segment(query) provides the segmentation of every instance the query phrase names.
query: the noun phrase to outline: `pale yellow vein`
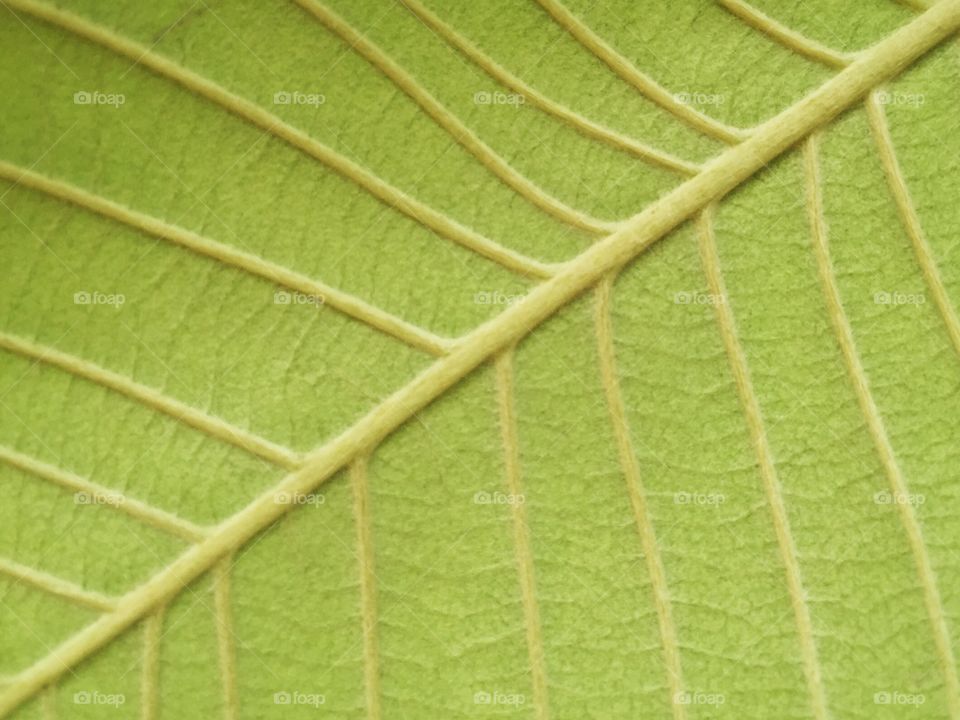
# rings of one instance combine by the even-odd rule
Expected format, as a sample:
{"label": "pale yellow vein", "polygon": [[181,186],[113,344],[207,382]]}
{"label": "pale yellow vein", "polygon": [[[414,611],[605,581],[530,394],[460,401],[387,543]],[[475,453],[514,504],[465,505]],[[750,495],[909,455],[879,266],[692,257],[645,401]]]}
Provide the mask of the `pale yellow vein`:
{"label": "pale yellow vein", "polygon": [[735,320],[723,278],[713,230],[712,208],[706,208],[698,219],[701,260],[711,293],[717,299],[714,305],[719,328],[752,442],[769,507],[781,557],[786,573],[787,585],[797,627],[802,661],[813,713],[818,720],[825,720],[830,717],[810,612],[800,568],[797,548],[791,529],[781,486],[758,399],[751,380],[748,362],[738,336]]}
{"label": "pale yellow vein", "polygon": [[[818,155],[818,140],[815,133],[804,143],[808,214],[817,266],[831,322],[864,418],[886,474],[895,498],[908,498],[908,486],[897,459],[879,410],[870,389],[868,378],[857,351],[851,325],[844,309],[829,250],[829,236],[824,216]],[[945,680],[948,703],[952,719],[960,718],[960,683],[945,613],[936,577],[922,533],[920,522],[911,503],[903,501],[896,503],[917,569],[940,663]]]}
{"label": "pale yellow vein", "polygon": [[885,113],[875,90],[868,97],[865,103],[870,124],[891,192],[896,204],[905,230],[909,237],[926,283],[942,318],[955,352],[960,356],[960,320],[947,292],[932,249],[923,230],[921,222],[909,192],[906,181],[898,160]]}
{"label": "pale yellow vein", "polygon": [[669,112],[682,121],[706,135],[729,144],[737,143],[748,135],[745,131],[723,123],[678,100],[676,96],[640,70],[637,66],[617,51],[557,0],[536,0],[551,17],[622,79],[631,85],[647,98]]}
{"label": "pale yellow vein", "polygon": [[743,0],[716,0],[727,10],[758,30],[782,45],[807,58],[833,68],[843,68],[855,59],[855,55],[840,52],[809,38],[779,22]]}
{"label": "pale yellow vein", "polygon": [[688,176],[696,174],[701,168],[698,164],[683,159],[639,141],[590,119],[545,95],[527,83],[500,64],[429,9],[418,0],[398,0],[438,35],[500,83],[523,96],[525,102],[565,122],[580,133],[663,168]]}
{"label": "pale yellow vein", "polygon": [[27,358],[42,362],[112,390],[222,441],[228,443],[280,466],[292,470],[300,467],[302,459],[296,452],[255,435],[139,383],[127,377],[101,367],[89,361],[8,333],[0,331],[0,348]]}
{"label": "pale yellow vein", "polygon": [[679,644],[672,612],[672,604],[666,574],[651,517],[647,508],[647,502],[638,461],[634,449],[618,376],[611,312],[611,298],[615,277],[612,273],[597,284],[595,308],[595,325],[600,373],[628,496],[651,583],[658,622],[674,720],[684,720],[686,707],[680,700],[684,689]]}
{"label": "pale yellow vein", "polygon": [[233,554],[228,554],[214,566],[213,577],[214,603],[220,673],[224,704],[224,720],[237,720],[239,716],[239,703],[236,673],[230,586],[230,576]]}
{"label": "pale yellow vein", "polygon": [[380,720],[382,714],[380,682],[380,654],[378,638],[378,619],[372,513],[368,484],[367,457],[357,457],[350,466],[350,477],[353,496],[354,519],[356,524],[358,555],[360,575],[361,626],[364,655],[364,681],[367,715],[368,720]]}
{"label": "pale yellow vein", "polygon": [[7,5],[108,49],[176,83],[303,152],[359,186],[388,206],[396,209],[434,232],[516,272],[533,278],[545,278],[552,274],[553,267],[524,256],[485,237],[395,187],[352,160],[284,121],[280,117],[224,88],[208,79],[156,53],[139,43],[69,12],[34,0],[4,0]]}
{"label": "pale yellow vein", "polygon": [[803,138],[860,100],[870,89],[906,67],[960,27],[960,0],[944,0],[870,49],[816,91],[761,126],[747,140],[723,153],[698,175],[679,186],[635,216],[621,230],[591,246],[574,260],[563,265],[555,276],[537,287],[521,300],[466,336],[446,357],[440,359],[335,438],[310,453],[303,466],[218,525],[206,540],[192,547],[158,573],[123,597],[116,611],[83,628],[20,674],[13,685],[0,689],[0,717],[8,713],[47,684],[118,636],[157,604],[170,599],[194,579],[288,512],[291,505],[275,502],[276,493],[309,493],[359,455],[366,454],[388,435],[494,355],[517,342],[608,273],[624,265],[710,203],[724,196]]}
{"label": "pale yellow vein", "polygon": [[156,720],[159,716],[159,685],[160,663],[160,647],[166,607],[162,606],[145,619],[143,630],[143,665],[141,671],[141,720]]}
{"label": "pale yellow vein", "polygon": [[56,701],[57,693],[57,689],[55,685],[50,685],[43,690],[41,697],[41,708],[43,720],[56,720],[57,716]]}
{"label": "pale yellow vein", "polygon": [[0,461],[79,494],[77,501],[82,504],[89,503],[109,508],[128,515],[144,522],[153,527],[191,542],[197,542],[208,536],[209,530],[168,512],[128,496],[116,490],[93,482],[77,475],[31,457],[4,446],[0,446]]}
{"label": "pale yellow vein", "polygon": [[[113,611],[117,608],[117,600],[97,592],[88,590],[69,581],[47,573],[21,564],[6,558],[0,558],[0,573],[38,589],[70,601],[80,606],[106,613]],[[18,682],[20,678],[14,678],[14,685]]]}
{"label": "pale yellow vein", "polygon": [[451,342],[368,303],[361,299],[258,256],[208,238],[191,231],[129,208],[106,198],[66,183],[0,160],[0,177],[22,186],[72,204],[97,215],[125,225],[263,279],[294,292],[322,299],[322,303],[416,349],[438,356],[446,352]]}
{"label": "pale yellow vein", "polygon": [[[538,720],[548,720],[550,715],[548,688],[545,665],[543,637],[537,597],[533,554],[526,510],[526,502],[521,500],[510,503],[513,528],[513,539],[523,608],[535,714]],[[507,487],[510,495],[515,499],[524,498],[521,470],[513,385],[514,381],[513,360],[514,354],[512,346],[500,353],[495,360],[500,429],[504,452],[504,463]]]}
{"label": "pale yellow vein", "polygon": [[420,106],[422,110],[497,177],[529,202],[553,217],[572,226],[597,234],[605,235],[616,230],[620,223],[596,218],[572,207],[548,193],[517,170],[430,93],[424,86],[381,48],[362,34],[347,21],[318,0],[293,0],[301,7],[339,37],[381,72]]}

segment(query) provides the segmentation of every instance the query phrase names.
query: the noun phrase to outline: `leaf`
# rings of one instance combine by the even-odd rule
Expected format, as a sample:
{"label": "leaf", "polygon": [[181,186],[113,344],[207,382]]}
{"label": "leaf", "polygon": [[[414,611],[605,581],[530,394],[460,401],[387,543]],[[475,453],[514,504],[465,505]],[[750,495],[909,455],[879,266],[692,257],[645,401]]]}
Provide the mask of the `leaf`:
{"label": "leaf", "polygon": [[958,142],[954,121],[960,0],[858,3],[721,0],[657,5],[624,0],[461,3],[452,0],[120,3],[4,0],[0,204],[4,281],[0,286],[0,716],[19,718],[526,717],[803,718],[960,717],[955,641],[960,610],[956,419],[960,413],[960,266],[953,259]]}

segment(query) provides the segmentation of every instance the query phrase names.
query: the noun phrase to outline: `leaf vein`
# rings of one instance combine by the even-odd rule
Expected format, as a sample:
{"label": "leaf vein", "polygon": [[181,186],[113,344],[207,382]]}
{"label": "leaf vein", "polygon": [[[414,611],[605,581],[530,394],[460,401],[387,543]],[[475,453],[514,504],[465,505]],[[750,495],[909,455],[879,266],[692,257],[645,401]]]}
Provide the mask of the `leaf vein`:
{"label": "leaf vein", "polygon": [[805,36],[781,23],[750,4],[744,0],[717,0],[724,8],[753,28],[765,34],[785,47],[806,58],[833,68],[844,68],[857,56],[838,51]]}
{"label": "leaf vein", "polygon": [[[804,157],[807,191],[807,206],[813,247],[821,283],[834,332],[843,356],[849,378],[857,397],[863,416],[895,497],[907,498],[908,487],[869,385],[869,380],[858,353],[851,325],[844,309],[829,250],[829,236],[823,209],[818,152],[818,139],[815,133],[804,143]],[[913,504],[904,501],[896,503],[916,567],[933,633],[934,640],[946,685],[947,699],[951,717],[960,719],[960,687],[953,650],[937,580]]]}
{"label": "leaf vein", "polygon": [[246,252],[129,208],[111,200],[66,183],[0,160],[0,177],[69,203],[111,220],[128,226],[266,280],[289,290],[323,298],[324,304],[414,348],[438,356],[445,354],[451,342],[368,303],[360,298],[308,277],[252,253]]}
{"label": "leaf vein", "polygon": [[543,634],[536,591],[535,570],[530,534],[526,512],[526,502],[517,499],[524,497],[521,475],[519,448],[514,400],[514,353],[512,345],[495,358],[497,400],[506,480],[509,493],[516,501],[509,504],[513,529],[513,542],[520,588],[535,710],[536,720],[549,720],[549,698],[544,655]]}
{"label": "leaf vein", "polygon": [[868,96],[865,104],[870,124],[888,183],[904,227],[909,237],[926,283],[933,297],[956,353],[960,356],[960,321],[946,289],[932,250],[926,237],[897,157],[885,112],[880,102],[876,90]]}
{"label": "leaf vein", "polygon": [[160,657],[160,646],[163,630],[165,609],[162,605],[144,621],[143,634],[143,656],[141,674],[141,720],[154,720],[158,717]]}
{"label": "leaf vein", "polygon": [[385,204],[438,234],[517,273],[534,278],[550,277],[554,269],[549,265],[522,255],[483,236],[395,187],[344,155],[284,121],[278,116],[171,60],[155,53],[139,43],[72,13],[34,0],[4,0],[5,4],[120,55],[181,86],[279,139],[323,164],[362,188]]}
{"label": "leaf vein", "polygon": [[364,682],[365,698],[368,720],[378,720],[382,717],[380,678],[380,653],[378,637],[378,618],[374,546],[371,504],[368,485],[367,457],[357,457],[350,466],[350,478],[353,496],[353,506],[357,537],[357,554],[359,563],[360,581],[361,625],[364,659]]}
{"label": "leaf vein", "polygon": [[190,542],[198,542],[208,536],[209,530],[166,511],[130,497],[114,489],[104,486],[23,454],[4,446],[0,446],[0,461],[25,472],[85,496],[91,502],[97,502],[108,508],[114,509],[144,522],[158,529]]}
{"label": "leaf vein", "polygon": [[699,165],[646,144],[592,120],[548,97],[512,73],[422,4],[419,0],[399,0],[405,7],[448,43],[502,84],[520,94],[532,105],[553,116],[568,123],[571,127],[585,135],[661,167],[688,176],[694,175],[701,169]]}
{"label": "leaf vein", "polygon": [[585,23],[574,15],[559,0],[536,0],[553,19],[587,49],[622,79],[631,85],[647,98],[693,128],[708,136],[729,144],[737,143],[747,136],[747,131],[727,125],[681,102],[665,88],[644,73],[633,63],[622,55],[598,35]]}
{"label": "leaf vein", "polygon": [[684,687],[680,649],[672,609],[672,600],[656,534],[647,506],[647,498],[637,457],[633,445],[619,380],[610,305],[615,276],[609,275],[596,285],[595,326],[600,372],[612,428],[637,532],[650,579],[657,616],[674,720],[682,720],[686,717],[685,706],[680,700]]}
{"label": "leaf vein", "polygon": [[233,564],[232,555],[228,555],[215,565],[213,573],[214,607],[216,626],[217,643],[221,683],[224,699],[224,720],[236,720],[239,716],[239,700],[236,674],[234,640],[233,640],[230,579],[230,572]]}
{"label": "leaf vein", "polygon": [[521,339],[609,273],[631,261],[687,219],[732,190],[806,136],[861,99],[873,87],[901,71],[960,27],[960,0],[944,0],[863,53],[854,63],[802,100],[759,127],[744,142],[728,149],[699,173],[632,218],[619,231],[591,246],[575,259],[562,265],[553,277],[535,288],[521,301],[513,305],[463,338],[452,350],[338,436],[310,453],[302,468],[290,474],[218,526],[207,540],[195,545],[152,578],[122,597],[116,610],[82,629],[18,676],[16,683],[0,691],[0,716],[7,714],[71,667],[111,641],[158,604],[176,595],[183,587],[288,512],[291,506],[275,503],[275,493],[309,493],[346,464],[376,447],[381,441],[483,363]]}
{"label": "leaf vein", "polygon": [[298,453],[232,425],[223,420],[166,395],[154,389],[84,359],[0,330],[0,349],[52,366],[123,395],[213,437],[287,469],[297,469],[302,463],[302,459]]}
{"label": "leaf vein", "polygon": [[[89,590],[69,581],[45,572],[19,563],[10,559],[0,557],[0,573],[4,574],[11,578],[53,595],[67,600],[77,605],[105,613],[115,610],[117,605],[117,600],[98,592]],[[13,683],[18,682],[15,677]]]}
{"label": "leaf vein", "polygon": [[293,0],[297,4],[345,42],[352,50],[357,52],[419,105],[422,110],[498,178],[530,203],[557,219],[570,225],[601,236],[616,230],[619,223],[595,218],[570,206],[548,193],[516,169],[430,93],[422,84],[372,41],[368,39],[348,22],[318,0]]}
{"label": "leaf vein", "polygon": [[698,221],[701,260],[711,293],[717,300],[713,304],[718,325],[756,456],[777,540],[778,547],[787,577],[787,585],[797,627],[803,666],[814,715],[819,720],[825,720],[830,717],[810,612],[799,563],[799,555],[791,529],[782,490],[759,402],[751,380],[748,362],[737,332],[736,325],[722,273],[715,240],[711,207],[704,210]]}

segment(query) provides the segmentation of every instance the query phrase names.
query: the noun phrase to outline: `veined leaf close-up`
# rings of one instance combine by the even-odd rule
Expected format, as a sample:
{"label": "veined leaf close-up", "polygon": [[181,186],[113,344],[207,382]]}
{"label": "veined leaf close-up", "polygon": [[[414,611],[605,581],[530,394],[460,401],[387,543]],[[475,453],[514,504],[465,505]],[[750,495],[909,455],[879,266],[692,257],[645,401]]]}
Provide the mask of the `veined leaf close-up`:
{"label": "veined leaf close-up", "polygon": [[960,0],[484,0],[0,0],[0,717],[21,720],[136,718],[143,720],[346,719],[960,719],[960,318],[960,210]]}

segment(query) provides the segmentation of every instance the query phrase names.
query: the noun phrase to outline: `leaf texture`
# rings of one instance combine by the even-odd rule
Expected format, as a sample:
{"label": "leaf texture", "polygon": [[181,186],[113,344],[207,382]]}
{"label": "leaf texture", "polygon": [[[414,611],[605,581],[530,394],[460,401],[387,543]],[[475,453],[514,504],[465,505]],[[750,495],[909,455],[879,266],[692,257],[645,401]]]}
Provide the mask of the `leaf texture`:
{"label": "leaf texture", "polygon": [[0,136],[0,717],[17,718],[622,718],[960,718],[956,642],[960,618],[957,421],[960,416],[960,266],[955,260],[959,1],[700,0],[678,3],[566,0],[466,3],[449,0],[165,0],[147,5],[86,0],[1,0],[3,121]]}

